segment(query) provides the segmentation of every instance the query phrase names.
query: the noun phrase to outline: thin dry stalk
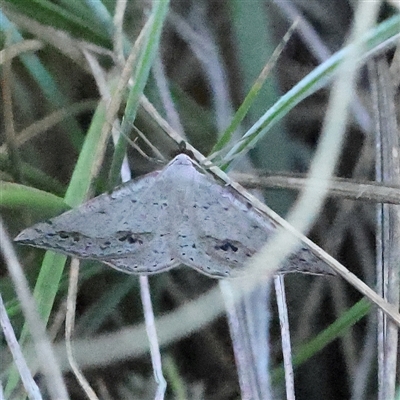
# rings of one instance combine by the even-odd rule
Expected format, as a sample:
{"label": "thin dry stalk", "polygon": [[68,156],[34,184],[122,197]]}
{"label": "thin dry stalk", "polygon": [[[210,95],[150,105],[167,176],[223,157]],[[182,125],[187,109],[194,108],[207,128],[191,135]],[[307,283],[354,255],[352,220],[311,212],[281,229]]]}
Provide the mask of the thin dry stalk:
{"label": "thin dry stalk", "polygon": [[185,139],[185,135],[183,127],[180,121],[179,115],[177,111],[170,92],[168,82],[165,74],[165,70],[159,51],[158,53],[153,66],[152,69],[163,106],[166,114],[166,118],[169,123],[174,130]]}
{"label": "thin dry stalk", "polygon": [[367,327],[362,351],[358,361],[358,364],[354,374],[353,383],[351,389],[351,400],[362,400],[366,398],[369,378],[374,364],[374,360],[376,356],[376,318],[369,318]]}
{"label": "thin dry stalk", "polygon": [[[238,374],[240,390],[242,399],[248,400],[253,399],[260,399],[257,387],[257,379],[254,372],[253,360],[251,356],[252,352],[245,329],[245,325],[243,319],[243,315],[239,312],[237,303],[235,304],[235,297],[232,291],[232,287],[228,281],[220,281],[219,284],[224,301],[226,312],[228,317],[229,329],[234,350],[236,366]],[[267,346],[267,343],[262,344]]]}
{"label": "thin dry stalk", "polygon": [[9,17],[19,28],[30,33],[35,37],[40,38],[45,43],[49,44],[65,55],[69,59],[73,60],[76,64],[81,66],[87,72],[86,64],[82,53],[77,45],[77,41],[64,31],[58,30],[48,25],[44,25],[37,22],[34,18],[30,18],[20,13],[15,12],[6,2],[1,2],[2,9]]}
{"label": "thin dry stalk", "polygon": [[74,257],[71,262],[70,269],[69,285],[68,290],[67,309],[66,318],[65,335],[67,355],[72,370],[78,382],[87,396],[91,400],[99,400],[96,394],[83,374],[78,365],[73,354],[72,338],[75,322],[75,316],[77,292],[80,261]]}
{"label": "thin dry stalk", "polygon": [[141,298],[145,319],[147,335],[149,340],[151,357],[154,375],[157,386],[157,391],[155,396],[155,400],[163,400],[167,385],[162,372],[162,366],[160,349],[158,341],[156,328],[150,293],[150,289],[147,276],[140,275],[140,279]]}
{"label": "thin dry stalk", "polygon": [[16,44],[11,45],[4,49],[0,51],[0,65],[4,64],[10,61],[14,58],[19,56],[23,53],[28,52],[33,52],[41,49],[45,46],[41,41],[33,39],[29,40],[25,40]]}
{"label": "thin dry stalk", "polygon": [[[11,323],[8,317],[7,312],[1,294],[0,295],[0,324],[9,349],[12,354],[13,359],[21,377],[22,382],[25,389],[30,400],[43,400],[39,389],[29,369],[16,337]],[[1,394],[0,398],[4,398]]]}
{"label": "thin dry stalk", "polygon": [[284,362],[286,397],[289,400],[294,400],[295,398],[293,365],[292,361],[291,348],[290,331],[286,298],[284,280],[284,276],[280,275],[274,277],[274,282],[279,312],[279,316],[281,332],[282,350]]}
{"label": "thin dry stalk", "polygon": [[12,173],[14,178],[17,182],[21,181],[20,168],[20,162],[19,155],[16,144],[13,111],[12,88],[12,78],[11,57],[7,56],[9,38],[6,38],[6,47],[4,51],[6,52],[6,61],[4,64],[1,84],[3,101],[4,113],[5,135],[5,139],[12,168]]}
{"label": "thin dry stalk", "polygon": [[232,104],[227,83],[224,64],[216,45],[212,34],[208,27],[201,10],[197,9],[194,13],[195,18],[192,22],[194,26],[189,25],[182,17],[170,11],[168,18],[170,25],[183,40],[187,42],[194,54],[202,66],[206,77],[208,79],[212,95],[212,100],[217,122],[217,131],[222,132],[229,124],[233,113]]}
{"label": "thin dry stalk", "polygon": [[[140,49],[148,31],[152,24],[152,16],[147,21],[140,33],[133,46],[132,45],[132,50],[125,64],[111,97],[108,93],[108,89],[104,94],[107,107],[105,121],[102,127],[101,134],[101,140],[106,141],[110,133],[113,126],[113,123],[116,119],[117,113],[122,102],[124,93],[127,87],[140,52]],[[97,163],[94,167],[98,170],[102,164],[102,159],[99,159]]]}
{"label": "thin dry stalk", "polygon": [[[66,107],[64,107],[35,122],[23,130],[16,136],[15,145],[18,148],[27,142],[35,138],[39,135],[47,131],[67,117],[70,116],[74,116],[80,113],[95,109],[96,105],[98,104],[98,100],[84,100]],[[0,146],[0,154],[7,154],[7,146],[4,144]]]}
{"label": "thin dry stalk", "polygon": [[[382,57],[369,64],[372,85],[377,136],[377,161],[376,165],[377,179],[386,183],[399,185],[400,181],[399,146],[398,129],[395,114],[393,87],[386,58]],[[378,290],[384,298],[398,309],[399,305],[399,271],[398,267],[400,262],[400,215],[398,206],[390,205],[382,205],[378,207],[377,258],[377,274]],[[378,364],[379,368],[378,379],[378,393],[379,399],[390,399],[395,397],[398,337],[398,327],[386,318],[385,314],[379,313],[378,318]]]}
{"label": "thin dry stalk", "polygon": [[28,283],[25,277],[7,233],[4,228],[2,220],[0,218],[0,247],[9,271],[10,276],[12,280],[19,299],[34,342],[37,356],[51,399],[64,400],[69,399],[68,393],[64,383],[61,371],[52,349],[51,344],[47,337],[44,325],[37,311],[35,300],[30,292]]}
{"label": "thin dry stalk", "polygon": [[[392,185],[371,181],[356,182],[356,180],[343,178],[334,178],[329,181],[329,186],[327,196],[350,200],[371,202],[375,203],[400,204],[400,188]],[[322,183],[315,181],[310,185],[308,184],[307,177],[299,174],[294,175],[284,174],[271,174],[267,176],[261,175],[257,175],[235,172],[229,175],[247,189],[256,188],[273,188],[295,190],[301,191],[307,186],[312,190],[317,192],[321,189]]]}
{"label": "thin dry stalk", "polygon": [[123,47],[123,38],[124,40],[123,31],[123,22],[127,4],[127,0],[117,0],[115,7],[115,11],[113,19],[113,23],[115,31],[114,30],[113,43],[114,53],[116,54],[118,62],[123,65],[125,60],[124,56]]}
{"label": "thin dry stalk", "polygon": [[[144,142],[147,146],[149,146],[152,151],[156,157],[160,160],[165,160],[165,158],[155,145],[145,136],[143,132],[142,132],[135,126],[133,126],[133,127],[135,131],[138,135]],[[125,138],[128,140],[128,139],[131,140],[129,138]]]}

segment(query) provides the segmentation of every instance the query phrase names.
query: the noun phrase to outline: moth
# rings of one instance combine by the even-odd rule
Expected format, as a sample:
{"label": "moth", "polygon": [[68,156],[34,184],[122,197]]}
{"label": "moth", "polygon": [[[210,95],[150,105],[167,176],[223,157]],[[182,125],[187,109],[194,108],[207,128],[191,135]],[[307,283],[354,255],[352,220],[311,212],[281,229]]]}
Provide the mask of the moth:
{"label": "moth", "polygon": [[[131,274],[154,274],[169,270],[183,264],[213,278],[233,277],[243,274],[245,264],[266,242],[277,227],[275,222],[254,209],[246,199],[229,186],[221,184],[187,155],[179,154],[163,169],[130,181],[108,194],[103,194],[59,216],[26,229],[15,238],[16,242],[62,253],[84,259],[98,260],[118,270]],[[285,261],[278,273],[299,272],[318,274],[333,274],[327,265],[303,245]]]}

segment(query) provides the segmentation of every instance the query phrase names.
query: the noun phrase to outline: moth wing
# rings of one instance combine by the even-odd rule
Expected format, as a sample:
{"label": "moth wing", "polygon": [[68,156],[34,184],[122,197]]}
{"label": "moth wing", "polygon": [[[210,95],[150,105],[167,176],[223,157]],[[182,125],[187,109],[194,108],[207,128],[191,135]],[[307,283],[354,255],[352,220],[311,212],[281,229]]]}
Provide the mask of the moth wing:
{"label": "moth wing", "polygon": [[[191,188],[192,197],[190,206],[193,212],[189,213],[191,219],[188,223],[187,234],[180,238],[179,248],[184,250],[181,254],[181,258],[184,263],[212,277],[221,277],[234,276],[240,274],[251,257],[265,245],[269,237],[277,228],[276,223],[254,210],[250,204],[230,187],[222,186],[211,176],[198,172],[198,176],[193,181]],[[302,246],[297,252],[289,256],[278,273],[301,272],[316,274],[332,274],[331,269],[306,247]],[[196,227],[194,233],[190,231],[190,227]]]}
{"label": "moth wing", "polygon": [[248,205],[232,194],[228,187],[223,187],[210,176],[198,172],[191,185],[191,194],[188,208],[189,221],[183,229],[184,234],[178,238],[178,246],[182,262],[205,274],[215,277],[222,277],[233,276],[242,269],[251,256],[255,254],[266,241],[274,226],[267,222],[262,224],[255,218]]}
{"label": "moth wing", "polygon": [[[80,206],[46,222],[39,223],[21,232],[14,240],[20,243],[57,251],[83,258],[97,259],[105,262],[118,257],[134,256],[144,260],[148,252],[154,247],[160,246],[160,243],[152,243],[155,233],[158,229],[160,216],[155,212],[153,203],[154,193],[160,190],[157,182],[160,178],[161,172],[154,172],[138,179],[130,181],[109,194],[103,194],[87,202]],[[163,259],[159,260],[160,264],[167,265],[170,261],[165,250]]]}
{"label": "moth wing", "polygon": [[[260,214],[251,207],[246,200],[229,187],[222,186],[188,157],[182,154],[176,157],[164,170],[150,174],[127,183],[109,194],[103,194],[78,207],[46,222],[37,224],[21,232],[15,240],[20,243],[57,251],[83,258],[99,259],[117,269],[131,273],[154,273],[169,269],[181,263],[188,265],[207,275],[214,277],[234,276],[241,272],[248,259],[262,247],[276,227],[275,222]],[[304,271],[312,273],[330,273],[330,269],[306,247],[302,247],[299,252],[291,255],[281,270],[285,272]]]}

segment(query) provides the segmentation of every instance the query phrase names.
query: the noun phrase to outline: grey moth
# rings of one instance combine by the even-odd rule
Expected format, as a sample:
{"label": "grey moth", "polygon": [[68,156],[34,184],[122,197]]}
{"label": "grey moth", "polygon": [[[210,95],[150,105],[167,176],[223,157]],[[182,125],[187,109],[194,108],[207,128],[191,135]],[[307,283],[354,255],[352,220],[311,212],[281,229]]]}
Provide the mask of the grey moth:
{"label": "grey moth", "polygon": [[[214,278],[233,277],[243,274],[247,262],[266,242],[277,226],[274,222],[256,210],[239,194],[229,186],[222,185],[187,155],[179,154],[163,169],[128,182],[109,194],[103,194],[59,216],[25,229],[15,238],[16,242],[62,253],[84,259],[98,260],[118,270],[132,274],[153,274],[165,271],[183,264]],[[328,266],[303,244],[299,250],[288,257],[278,273],[301,272],[317,274],[332,274]]]}

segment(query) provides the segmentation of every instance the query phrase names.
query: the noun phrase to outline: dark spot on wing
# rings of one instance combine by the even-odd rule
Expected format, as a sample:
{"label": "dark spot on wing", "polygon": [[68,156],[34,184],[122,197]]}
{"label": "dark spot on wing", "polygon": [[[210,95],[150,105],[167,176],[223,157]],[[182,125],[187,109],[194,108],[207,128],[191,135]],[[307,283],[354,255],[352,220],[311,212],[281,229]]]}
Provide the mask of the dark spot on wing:
{"label": "dark spot on wing", "polygon": [[136,244],[134,243],[143,244],[143,241],[135,236],[132,232],[119,232],[117,233],[121,235],[118,239],[119,241],[124,242],[126,241],[127,242],[131,244]]}
{"label": "dark spot on wing", "polygon": [[71,232],[61,231],[56,233],[58,234],[58,235],[61,240],[66,240],[71,238],[74,242],[78,242],[81,238],[81,234],[77,232]]}
{"label": "dark spot on wing", "polygon": [[107,240],[108,241],[106,241],[102,244],[100,244],[100,248],[103,250],[105,250],[111,246],[111,242]]}
{"label": "dark spot on wing", "polygon": [[238,247],[234,246],[233,244],[228,241],[220,245],[215,246],[215,249],[219,250],[219,249],[224,251],[233,250],[231,251],[236,252],[238,251]]}
{"label": "dark spot on wing", "polygon": [[132,236],[131,236],[127,239],[130,244],[134,244],[136,243],[143,244],[143,241],[139,239]]}

